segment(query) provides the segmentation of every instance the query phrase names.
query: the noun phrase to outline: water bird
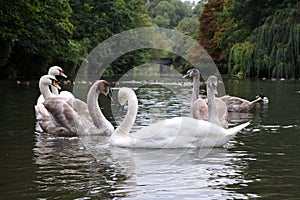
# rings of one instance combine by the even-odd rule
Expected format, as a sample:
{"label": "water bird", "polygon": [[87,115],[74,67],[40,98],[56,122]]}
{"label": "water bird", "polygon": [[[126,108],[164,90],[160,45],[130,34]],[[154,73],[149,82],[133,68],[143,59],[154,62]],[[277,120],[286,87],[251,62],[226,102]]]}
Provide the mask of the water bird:
{"label": "water bird", "polygon": [[[60,76],[66,78],[67,78],[67,76],[64,72],[62,68],[58,66],[51,66],[48,71],[48,75],[56,76]],[[55,87],[51,85],[50,86],[51,91],[54,95],[59,96],[65,98],[74,98],[73,94],[71,92],[67,91],[61,91],[59,94],[59,90]],[[37,104],[40,104],[44,102],[45,100],[43,95],[42,94],[38,97],[37,102]]]}
{"label": "water bird", "polygon": [[138,109],[138,100],[133,90],[129,88],[120,88],[118,95],[119,104],[123,105],[128,101],[128,109],[125,117],[121,123],[113,133],[109,139],[111,145],[122,147],[137,148],[198,148],[221,147],[225,144],[241,130],[251,124],[248,122],[229,129],[225,129],[218,125],[203,120],[199,120],[189,117],[176,117],[164,120],[142,128],[134,133],[130,133],[130,131],[136,118]]}
{"label": "water bird", "polygon": [[17,80],[16,83],[18,85],[22,85],[29,86],[30,85],[30,81],[23,81]]}
{"label": "water bird", "polygon": [[189,77],[193,77],[193,89],[190,108],[190,116],[196,119],[205,120],[214,123],[223,127],[224,128],[228,128],[228,113],[226,104],[221,100],[214,96],[218,94],[217,87],[218,81],[216,76],[210,76],[207,81],[207,99],[199,98],[200,76],[200,72],[196,69],[189,69],[183,78]]}
{"label": "water bird", "polygon": [[40,106],[35,107],[37,114],[38,112],[37,119],[40,126],[43,131],[53,135],[60,136],[77,136],[80,134],[105,134],[110,135],[114,128],[111,123],[107,120],[101,111],[98,102],[98,97],[101,93],[110,97],[111,93],[109,83],[103,80],[99,80],[94,83],[90,89],[87,96],[87,105],[79,99],[71,98],[63,98],[54,96],[50,91],[48,86],[51,85],[51,77],[53,80],[53,76],[49,75],[44,75],[40,80],[40,89],[45,98],[44,107]]}
{"label": "water bird", "polygon": [[220,97],[220,99],[224,101],[226,104],[229,112],[249,112],[256,104],[260,102],[269,103],[269,99],[266,97],[265,97],[263,93],[259,93],[261,94],[257,95],[255,100],[251,101],[238,97],[227,95]]}

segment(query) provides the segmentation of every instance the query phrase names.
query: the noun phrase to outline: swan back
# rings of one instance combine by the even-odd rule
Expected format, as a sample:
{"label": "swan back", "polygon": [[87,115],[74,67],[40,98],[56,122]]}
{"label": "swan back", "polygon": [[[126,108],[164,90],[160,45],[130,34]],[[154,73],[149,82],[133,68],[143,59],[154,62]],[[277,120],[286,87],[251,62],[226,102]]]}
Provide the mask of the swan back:
{"label": "swan back", "polygon": [[60,126],[64,127],[69,130],[70,130],[71,133],[77,133],[77,129],[74,127],[78,127],[78,120],[77,122],[78,116],[76,112],[75,113],[72,107],[67,103],[66,103],[65,99],[55,97],[57,98],[50,98],[45,100],[44,105],[47,110],[51,113]]}
{"label": "swan back", "polygon": [[145,127],[134,133],[130,134],[130,137],[125,138],[125,137],[119,140],[118,146],[128,147],[145,148],[202,148],[221,147],[225,144],[231,139],[241,130],[250,124],[249,122],[229,129],[225,129],[213,123],[201,120],[194,119],[189,117],[174,117],[176,118],[167,119],[153,124],[149,126]]}

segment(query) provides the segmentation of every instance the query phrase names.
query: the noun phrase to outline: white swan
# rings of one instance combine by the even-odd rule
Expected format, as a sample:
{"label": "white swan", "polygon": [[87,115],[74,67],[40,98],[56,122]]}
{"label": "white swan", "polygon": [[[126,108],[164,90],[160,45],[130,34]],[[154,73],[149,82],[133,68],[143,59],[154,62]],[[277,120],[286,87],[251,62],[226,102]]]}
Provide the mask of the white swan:
{"label": "white swan", "polygon": [[[49,117],[50,115],[44,107],[43,102],[44,104],[45,99],[43,94],[40,94],[40,95],[37,100],[37,102],[35,106],[36,116],[36,118],[40,118],[42,115],[50,120],[51,118]],[[51,93],[46,96],[53,97],[57,96],[62,97],[67,99],[70,98],[74,98],[73,94],[67,91],[63,91],[60,93],[59,94],[59,89],[55,87],[52,85],[50,85],[51,90],[48,91]],[[67,78],[67,76],[64,72],[62,68],[58,66],[51,66],[48,71],[48,75],[55,76],[53,77],[59,76],[63,76],[61,77]],[[36,130],[39,132],[43,131],[41,127],[40,128],[39,123],[37,123]],[[53,125],[54,123],[55,122],[51,121],[46,122]],[[38,83],[41,84],[41,81]],[[40,89],[41,91],[41,86]]]}
{"label": "white swan", "polygon": [[207,99],[205,99],[199,98],[200,76],[200,72],[196,69],[190,69],[183,78],[188,77],[193,77],[193,91],[191,101],[190,116],[196,119],[205,120],[214,123],[223,127],[224,128],[228,128],[228,113],[226,104],[221,100],[219,98],[215,98],[215,95],[217,95],[217,84],[218,82],[216,77],[214,76],[210,76],[207,81]]}
{"label": "white swan", "polygon": [[229,129],[225,129],[215,124],[209,122],[188,117],[177,117],[164,120],[143,128],[136,132],[128,134],[135,120],[137,114],[138,104],[137,98],[133,90],[128,88],[120,88],[118,95],[118,99],[121,105],[124,105],[128,100],[128,110],[124,119],[120,125],[112,134],[109,140],[111,145],[123,147],[140,148],[197,148],[216,147],[220,147],[225,144],[241,130],[250,124],[249,122],[240,125]]}
{"label": "white swan", "polygon": [[[64,72],[62,68],[58,66],[51,66],[48,71],[48,75],[57,76],[61,76],[65,78],[67,78],[67,76]],[[59,96],[65,98],[74,98],[73,94],[68,91],[63,91],[59,93],[59,90],[55,87],[51,85],[50,86],[51,90],[50,90],[54,95]],[[35,105],[43,103],[45,100],[43,95],[42,94],[38,97],[37,102],[37,104]]]}
{"label": "white swan", "polygon": [[[34,106],[36,114],[37,125],[36,129],[40,132],[44,130],[44,131],[51,132],[60,132],[65,130],[63,129],[58,127],[57,123],[56,123],[51,115],[41,102],[39,102]],[[57,96],[51,92],[49,88],[51,85],[57,88],[57,89],[61,89],[57,82],[57,79],[52,75],[45,75],[40,78],[39,83],[39,88],[43,99],[53,98]]]}
{"label": "white swan", "polygon": [[[100,110],[98,102],[98,97],[100,93],[107,95],[111,94],[110,90],[109,83],[105,81],[101,80],[95,82],[90,89],[87,97],[88,107],[87,105],[88,110],[85,108],[86,104],[80,100],[72,98],[66,99],[68,98],[51,97],[45,96],[46,99],[44,103],[45,109],[50,115],[51,119],[47,115],[47,113],[43,112],[44,115],[38,119],[38,121],[43,131],[53,135],[64,136],[78,136],[78,134],[107,134],[109,135],[113,132],[114,128],[111,123],[107,120]],[[41,92],[50,94],[49,88],[42,86]],[[77,105],[79,101],[79,105],[75,106]],[[90,113],[90,115],[85,113]]]}
{"label": "white swan", "polygon": [[[49,68],[48,74],[56,76],[60,76],[66,78],[67,78],[67,76],[64,72],[62,68],[58,66],[53,66]],[[59,97],[66,98],[75,98],[73,94],[71,92],[64,90],[65,91],[60,91],[56,88],[52,86],[50,86],[51,88],[52,93],[53,93],[59,96]]]}
{"label": "white swan", "polygon": [[[48,73],[50,75],[56,76],[60,76],[66,78],[67,78],[67,76],[64,72],[62,68],[58,66],[53,66],[49,68]],[[57,95],[59,95],[59,91],[56,87],[50,86],[51,90],[51,92]]]}

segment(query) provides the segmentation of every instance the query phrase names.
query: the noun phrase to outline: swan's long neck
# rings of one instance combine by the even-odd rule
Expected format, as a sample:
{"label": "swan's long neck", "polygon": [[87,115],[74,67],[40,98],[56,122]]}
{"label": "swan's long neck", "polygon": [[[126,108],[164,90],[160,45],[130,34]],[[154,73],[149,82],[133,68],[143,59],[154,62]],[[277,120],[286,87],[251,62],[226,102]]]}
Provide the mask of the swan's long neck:
{"label": "swan's long neck", "polygon": [[250,102],[250,105],[249,110],[253,108],[254,107],[256,103],[263,101],[260,97]]}
{"label": "swan's long neck", "polygon": [[128,109],[126,115],[124,119],[120,125],[115,131],[113,134],[115,134],[119,136],[128,136],[131,129],[133,125],[137,115],[138,109],[138,101],[136,96],[133,91],[132,92],[129,96],[128,101]]}
{"label": "swan's long neck", "polygon": [[97,84],[94,84],[90,89],[87,96],[87,104],[89,112],[95,125],[99,128],[103,127],[107,120],[103,114],[99,106],[98,100],[99,94],[100,96],[100,91],[97,90]]}
{"label": "swan's long neck", "polygon": [[59,92],[57,88],[51,85],[50,88],[51,88],[51,92],[56,95],[59,95]]}
{"label": "swan's long neck", "polygon": [[195,101],[199,98],[199,94],[200,80],[200,75],[197,75],[193,77],[193,89],[191,101],[190,108],[191,108],[190,113],[191,117],[193,112],[192,108],[193,110],[193,105]]}
{"label": "swan's long neck", "polygon": [[49,88],[48,85],[43,84],[45,83],[40,82],[39,84],[39,88],[41,93],[43,96],[45,100],[51,97],[51,93]]}
{"label": "swan's long neck", "polygon": [[214,92],[211,88],[207,88],[207,92],[208,106],[208,121],[216,124],[220,124],[217,113],[217,107],[215,101],[215,97]]}

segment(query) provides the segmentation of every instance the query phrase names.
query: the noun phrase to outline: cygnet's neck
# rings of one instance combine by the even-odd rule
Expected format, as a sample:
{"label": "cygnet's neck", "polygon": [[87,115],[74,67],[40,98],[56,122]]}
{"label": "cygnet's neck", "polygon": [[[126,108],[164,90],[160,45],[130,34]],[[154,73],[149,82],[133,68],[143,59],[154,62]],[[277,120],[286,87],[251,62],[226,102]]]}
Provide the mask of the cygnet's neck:
{"label": "cygnet's neck", "polygon": [[129,95],[128,93],[128,109],[124,119],[120,125],[115,131],[113,134],[115,135],[122,136],[128,136],[131,129],[133,125],[137,115],[138,109],[138,101],[136,96],[134,92],[133,91],[130,91]]}
{"label": "cygnet's neck", "polygon": [[103,127],[106,122],[108,122],[108,121],[103,114],[99,106],[98,99],[100,92],[101,91],[97,90],[97,83],[93,84],[95,85],[92,85],[88,93],[87,98],[87,104],[89,112],[95,125],[99,128]]}
{"label": "cygnet's neck", "polygon": [[196,101],[199,97],[199,93],[200,81],[200,75],[195,75],[193,78],[193,90],[192,99],[192,103]]}
{"label": "cygnet's neck", "polygon": [[263,99],[260,97],[258,97],[258,98],[250,102],[250,105],[249,110],[252,109],[255,105],[255,104],[259,102],[263,102]]}
{"label": "cygnet's neck", "polygon": [[197,75],[193,76],[193,89],[191,101],[190,106],[191,109],[190,112],[191,117],[193,114],[193,105],[195,101],[199,98],[199,94],[200,80],[200,75]]}
{"label": "cygnet's neck", "polygon": [[218,117],[216,104],[215,99],[214,91],[210,88],[208,86],[207,91],[208,107],[208,120],[209,122],[219,124],[219,120]]}

